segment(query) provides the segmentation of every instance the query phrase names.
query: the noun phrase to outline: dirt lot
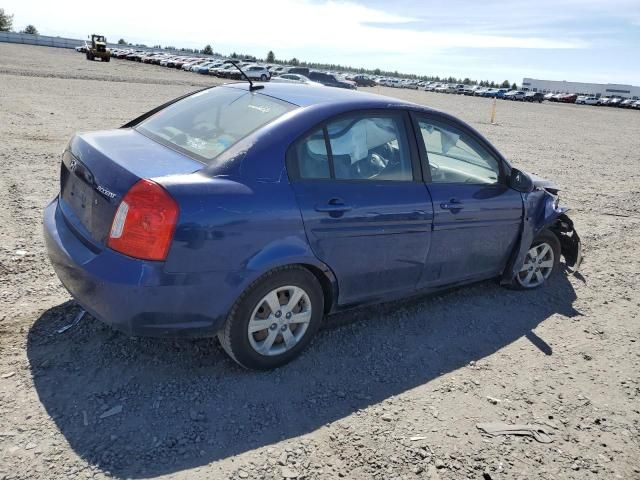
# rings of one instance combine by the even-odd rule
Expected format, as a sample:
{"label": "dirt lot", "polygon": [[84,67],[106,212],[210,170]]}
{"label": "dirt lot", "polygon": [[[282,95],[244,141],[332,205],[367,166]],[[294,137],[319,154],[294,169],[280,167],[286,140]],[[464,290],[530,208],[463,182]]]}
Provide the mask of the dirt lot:
{"label": "dirt lot", "polygon": [[[584,240],[586,260],[581,276],[558,275],[545,289],[523,293],[504,289],[489,281],[443,295],[367,309],[331,318],[310,349],[299,360],[274,372],[245,372],[225,357],[216,340],[172,341],[128,338],[88,317],[62,333],[57,331],[72,322],[78,311],[48,264],[41,232],[42,209],[58,191],[59,154],[74,131],[117,127],[152,107],[214,80],[209,77],[129,62],[90,63],[74,51],[0,44],[0,421],[0,479],[128,477],[310,479],[640,479],[640,309],[638,243],[640,236],[640,112],[584,106],[498,102],[497,125],[489,125],[490,100],[377,87],[379,92],[427,104],[462,117],[488,136],[517,166],[559,182],[562,202],[574,208],[572,215]],[[514,436],[488,437],[475,428],[478,422],[537,423],[551,436],[551,444]]]}

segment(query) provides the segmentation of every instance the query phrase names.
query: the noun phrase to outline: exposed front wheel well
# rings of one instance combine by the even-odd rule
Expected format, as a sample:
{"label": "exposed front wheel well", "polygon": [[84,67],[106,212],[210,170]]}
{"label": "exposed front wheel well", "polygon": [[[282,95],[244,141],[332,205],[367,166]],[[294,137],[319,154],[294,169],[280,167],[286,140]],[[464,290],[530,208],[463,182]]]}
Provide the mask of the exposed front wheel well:
{"label": "exposed front wheel well", "polygon": [[581,258],[581,250],[580,239],[575,229],[572,221],[566,214],[562,214],[555,220],[553,224],[548,227],[548,230],[554,233],[560,242],[562,256],[564,257],[567,266],[576,269],[580,266]]}

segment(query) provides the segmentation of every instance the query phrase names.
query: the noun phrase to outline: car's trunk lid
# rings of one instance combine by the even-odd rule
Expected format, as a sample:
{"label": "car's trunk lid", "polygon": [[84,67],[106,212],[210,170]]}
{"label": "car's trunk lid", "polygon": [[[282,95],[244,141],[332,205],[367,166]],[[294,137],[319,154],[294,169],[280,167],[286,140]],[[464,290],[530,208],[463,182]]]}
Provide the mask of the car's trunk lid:
{"label": "car's trunk lid", "polygon": [[68,224],[82,237],[96,246],[105,245],[115,213],[122,199],[133,185],[142,178],[155,178],[177,174],[192,173],[203,168],[203,164],[153,141],[132,129],[121,129],[79,134],[74,136],[63,156],[61,175],[60,206]]}

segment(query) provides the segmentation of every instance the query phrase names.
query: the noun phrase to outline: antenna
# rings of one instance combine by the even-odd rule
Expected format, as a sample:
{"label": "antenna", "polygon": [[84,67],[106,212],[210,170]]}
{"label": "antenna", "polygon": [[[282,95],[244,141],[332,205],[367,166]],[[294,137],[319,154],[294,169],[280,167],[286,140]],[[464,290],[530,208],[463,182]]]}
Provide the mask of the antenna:
{"label": "antenna", "polygon": [[254,85],[252,81],[238,65],[234,62],[229,62],[237,68],[245,79],[249,82],[250,86],[249,90],[252,91],[262,89],[264,88],[264,85]]}

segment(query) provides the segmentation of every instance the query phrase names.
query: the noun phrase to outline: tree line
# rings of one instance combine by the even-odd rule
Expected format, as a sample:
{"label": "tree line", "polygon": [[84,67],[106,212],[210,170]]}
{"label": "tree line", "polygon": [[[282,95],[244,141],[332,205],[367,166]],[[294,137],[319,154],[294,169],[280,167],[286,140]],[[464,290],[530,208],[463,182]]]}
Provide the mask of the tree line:
{"label": "tree line", "polygon": [[[4,9],[0,8],[0,31],[4,31],[9,32],[13,31],[13,16],[6,13]],[[37,29],[34,25],[30,24],[18,33],[38,35],[39,33]]]}

